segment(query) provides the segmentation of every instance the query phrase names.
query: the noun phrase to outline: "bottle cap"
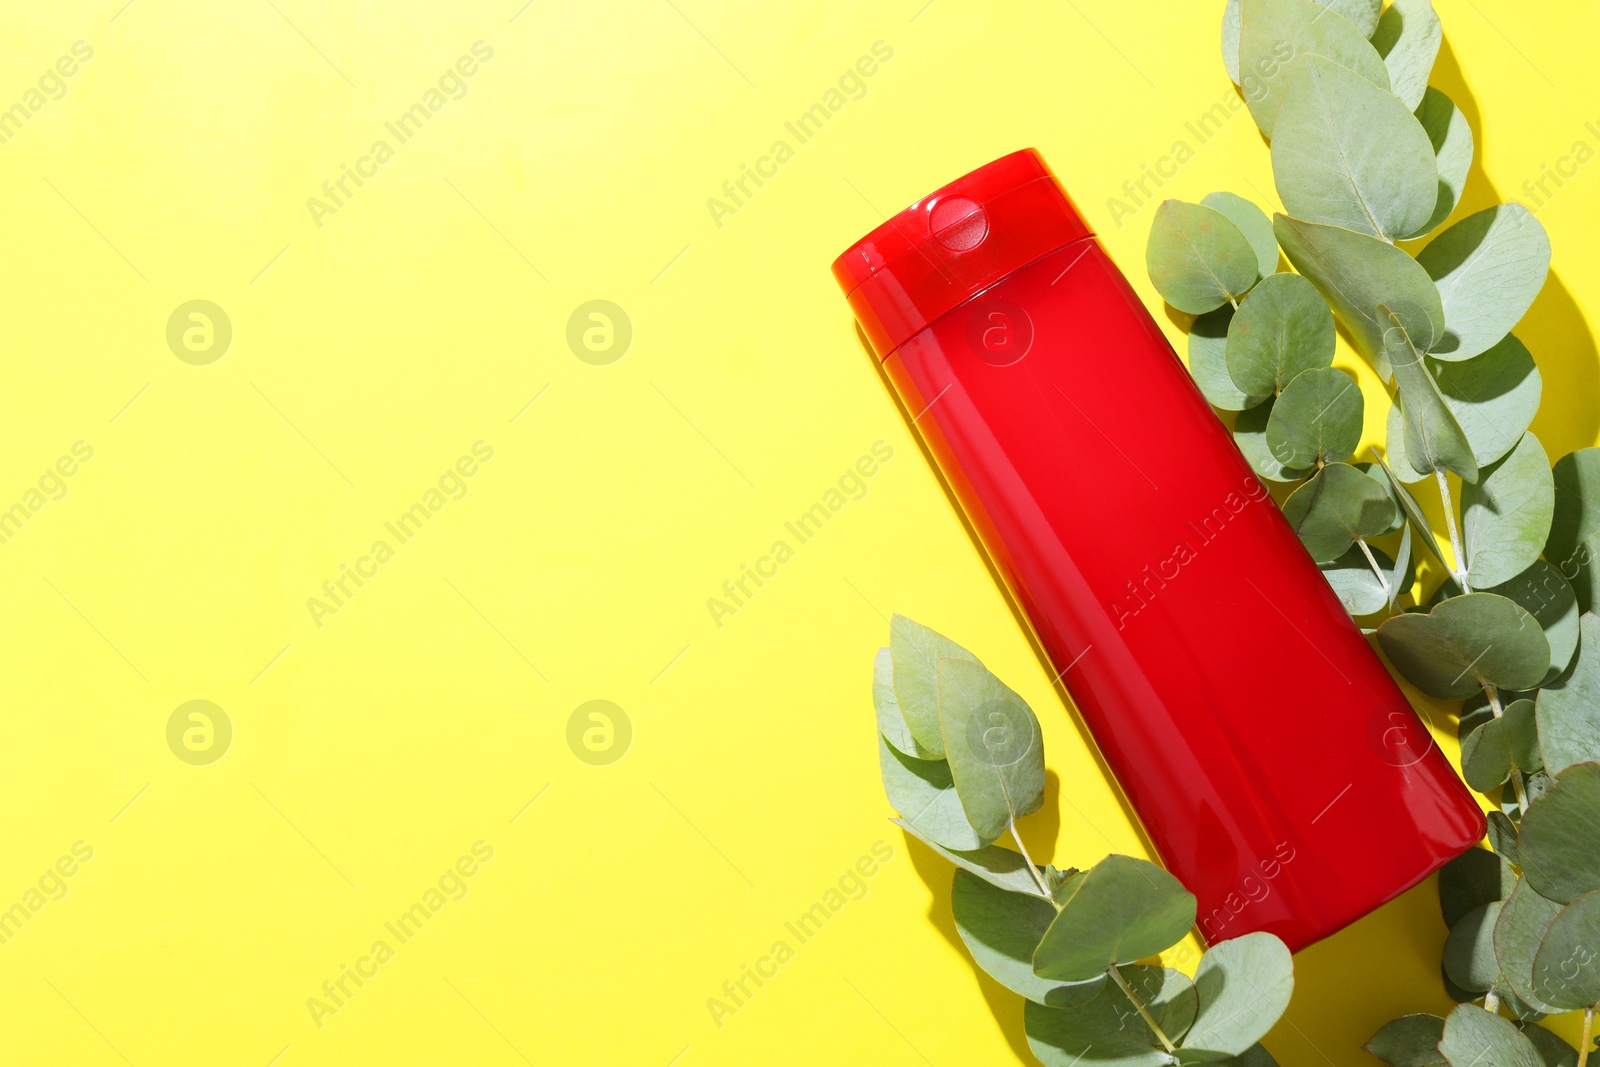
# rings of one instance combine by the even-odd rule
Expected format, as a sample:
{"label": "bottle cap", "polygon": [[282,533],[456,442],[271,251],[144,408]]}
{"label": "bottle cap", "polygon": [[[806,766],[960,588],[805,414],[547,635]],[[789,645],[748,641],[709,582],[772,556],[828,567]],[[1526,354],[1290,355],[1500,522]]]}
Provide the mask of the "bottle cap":
{"label": "bottle cap", "polygon": [[1028,148],[1002,157],[954,181],[902,211],[861,239],[833,263],[833,271],[866,335],[882,359],[946,312],[1036,259],[1072,241],[1093,236],[1092,231],[1038,152]]}

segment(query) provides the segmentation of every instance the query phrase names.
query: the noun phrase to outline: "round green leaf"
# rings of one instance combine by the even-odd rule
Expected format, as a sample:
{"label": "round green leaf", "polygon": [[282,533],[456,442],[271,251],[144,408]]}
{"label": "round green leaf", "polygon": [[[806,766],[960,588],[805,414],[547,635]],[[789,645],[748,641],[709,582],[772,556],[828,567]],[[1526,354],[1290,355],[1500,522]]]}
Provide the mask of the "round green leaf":
{"label": "round green leaf", "polygon": [[1404,327],[1400,313],[1380,305],[1390,324],[1385,336],[1386,359],[1398,387],[1395,403],[1402,415],[1404,451],[1407,463],[1420,470],[1456,472],[1466,483],[1478,480],[1479,471],[1474,454],[1459,423],[1445,402],[1438,385]]}
{"label": "round green leaf", "polygon": [[1524,879],[1519,881],[1505,902],[1495,926],[1494,938],[1495,950],[1501,973],[1501,981],[1526,1003],[1538,1010],[1547,1012],[1555,1010],[1538,998],[1533,986],[1533,970],[1536,956],[1546,932],[1561,909],[1561,905],[1542,897]]}
{"label": "round green leaf", "polygon": [[934,757],[943,758],[944,750],[938,714],[936,663],[942,658],[960,658],[978,662],[976,657],[940,634],[908,618],[897,614],[891,620],[891,654],[892,680],[897,706],[917,744]]}
{"label": "round green leaf", "polygon": [[1057,912],[1053,905],[1040,897],[1008,892],[965,870],[957,869],[952,890],[952,907],[957,930],[976,963],[1000,984],[1031,1001],[1061,1008],[1081,1004],[1093,998],[1108,980],[1105,975],[1080,983],[1063,983],[1044,980],[1034,974],[1031,961],[1034,951]]}
{"label": "round green leaf", "polygon": [[1239,82],[1246,102],[1260,130],[1270,138],[1293,70],[1303,56],[1310,54],[1326,58],[1360,75],[1381,89],[1389,89],[1389,72],[1365,34],[1346,18],[1308,0],[1242,0],[1241,19]]}
{"label": "round green leaf", "polygon": [[1442,916],[1448,928],[1452,928],[1468,913],[1486,904],[1505,900],[1513,890],[1517,877],[1513,867],[1503,857],[1479,848],[1472,848],[1445,865],[1439,873],[1438,886]]}
{"label": "round green leaf", "polygon": [[1572,670],[1557,679],[1547,681],[1537,695],[1536,718],[1541,760],[1548,773],[1558,774],[1575,764],[1600,761],[1600,618],[1586,612],[1578,621],[1581,636]]}
{"label": "round green leaf", "polygon": [[952,849],[931,838],[906,819],[890,819],[905,832],[925,844],[938,855],[995,886],[1008,892],[1038,895],[1039,889],[1034,876],[1029,874],[1026,860],[1016,851],[991,844],[968,850]]}
{"label": "round green leaf", "polygon": [[1382,0],[1317,0],[1325,7],[1349,20],[1364,37],[1372,38],[1380,22],[1379,14],[1382,6]]}
{"label": "round green leaf", "polygon": [[1242,411],[1260,404],[1270,393],[1251,397],[1241,392],[1229,374],[1226,359],[1228,330],[1235,313],[1229,304],[1194,319],[1188,337],[1188,365],[1191,374],[1207,399],[1214,407],[1227,411]]}
{"label": "round green leaf", "polygon": [[1224,214],[1208,207],[1169,200],[1158,207],[1147,246],[1147,268],[1153,284],[1168,303],[1187,314],[1200,315],[1227,304],[1235,304],[1259,279],[1256,253],[1245,235]]}
{"label": "round green leaf", "polygon": [[1447,1018],[1439,1049],[1453,1067],[1544,1067],[1543,1061],[1530,1041],[1508,1021],[1473,1004],[1460,1004]]}
{"label": "round green leaf", "polygon": [[1353,546],[1331,563],[1322,563],[1318,566],[1348,613],[1354,616],[1372,615],[1380,611],[1414,582],[1414,570],[1396,571],[1396,565],[1382,550],[1374,546],[1369,547],[1384,574],[1382,583],[1359,546]]}
{"label": "round green leaf", "polygon": [[[1536,560],[1527,570],[1507,582],[1479,590],[1504,596],[1515,601],[1533,616],[1544,632],[1551,651],[1551,667],[1541,685],[1550,685],[1570,666],[1578,647],[1580,630],[1580,615],[1572,588],[1555,567],[1543,560]],[[1594,696],[1600,700],[1600,686]]]}
{"label": "round green leaf", "polygon": [[1511,741],[1502,719],[1496,717],[1462,739],[1461,762],[1463,775],[1469,786],[1480,792],[1489,792],[1499,787],[1509,779],[1512,766]]}
{"label": "round green leaf", "polygon": [[1382,303],[1397,309],[1410,337],[1436,337],[1443,334],[1446,320],[1439,291],[1420,264],[1404,251],[1376,237],[1335,226],[1322,225],[1281,215],[1274,215],[1274,230],[1283,251],[1298,272],[1311,280],[1349,330],[1357,348],[1386,381],[1390,376],[1384,340],[1390,321],[1377,310]]}
{"label": "round green leaf", "polygon": [[1201,958],[1193,980],[1199,1006],[1193,1024],[1181,1040],[1185,1048],[1239,1055],[1253,1046],[1274,1026],[1289,1004],[1293,988],[1293,963],[1285,943],[1270,933],[1253,932],[1212,946]]}
{"label": "round green leaf", "polygon": [[1335,62],[1314,54],[1299,59],[1286,87],[1272,136],[1271,157],[1279,196],[1289,214],[1309,222],[1337,226],[1393,241],[1424,231],[1438,201],[1438,175],[1432,143],[1412,109],[1387,91]]}
{"label": "round green leaf", "polygon": [[888,743],[899,752],[923,760],[938,758],[936,754],[925,749],[917,743],[900,711],[893,687],[893,670],[890,648],[880,648],[874,658],[873,694],[879,732]]}
{"label": "round green leaf", "polygon": [[1148,861],[1112,854],[1093,867],[1079,879],[1034,953],[1034,970],[1040,977],[1071,982],[1088,980],[1115,964],[1129,963],[1159,953],[1179,941],[1196,921],[1196,899],[1170,873]]}
{"label": "round green leaf", "polygon": [[1336,560],[1360,538],[1375,536],[1388,524],[1392,499],[1371,478],[1355,468],[1343,463],[1330,463],[1294,492],[1283,505],[1283,513],[1315,561],[1321,563]]}
{"label": "round green leaf", "polygon": [[1258,475],[1266,480],[1281,483],[1299,481],[1309,473],[1309,468],[1287,468],[1275,457],[1268,445],[1266,432],[1271,420],[1271,414],[1276,405],[1276,398],[1269,397],[1262,403],[1240,413],[1236,419],[1233,434],[1235,442]]}
{"label": "round green leaf", "polygon": [[1533,773],[1543,769],[1542,757],[1540,753],[1534,700],[1524,698],[1507,704],[1501,719],[1508,740],[1511,759],[1514,766],[1524,772]]}
{"label": "round green leaf", "polygon": [[1564,456],[1555,464],[1553,471],[1555,498],[1550,534],[1545,547],[1545,556],[1572,583],[1581,609],[1587,612],[1600,601],[1600,569],[1591,565],[1600,553],[1600,447],[1583,449]]}
{"label": "round green leaf", "polygon": [[[1460,201],[1471,167],[1474,151],[1474,140],[1470,125],[1464,115],[1447,95],[1429,86],[1416,113],[1434,148],[1439,179],[1438,200],[1425,232],[1430,231],[1445,222]],[[1410,6],[1428,0],[1410,0]]]}
{"label": "round green leaf", "polygon": [[1389,522],[1383,533],[1390,533],[1406,525],[1406,512],[1397,489],[1383,472],[1379,463],[1367,462],[1363,461],[1350,464],[1374,480],[1390,499],[1392,506]]}
{"label": "round green leaf", "polygon": [[1416,1014],[1395,1019],[1381,1028],[1363,1047],[1369,1054],[1393,1067],[1448,1067],[1448,1062],[1438,1050],[1438,1044],[1443,1035],[1445,1020],[1432,1015]]}
{"label": "round green leaf", "polygon": [[1306,468],[1328,462],[1339,462],[1349,458],[1359,444],[1363,421],[1362,394],[1356,381],[1347,373],[1332,366],[1301,371],[1285,386],[1271,413],[1266,430],[1267,444],[1273,455],[1287,468]]}
{"label": "round green leaf", "polygon": [[1541,225],[1522,204],[1502,204],[1471,215],[1442,232],[1416,258],[1437,284],[1445,312],[1446,334],[1429,350],[1436,358],[1452,361],[1468,359],[1486,351],[1507,335],[1522,318],[1545,283],[1551,256],[1549,240]]}
{"label": "round green leaf", "polygon": [[1378,628],[1378,639],[1389,659],[1407,680],[1429,695],[1444,699],[1462,699],[1488,684],[1512,690],[1533,688],[1546,675],[1549,665],[1549,647],[1538,624],[1523,608],[1507,598],[1489,593],[1474,593],[1445,600],[1427,614],[1408,613],[1391,617]]}
{"label": "round green leaf", "polygon": [[1221,44],[1225,67],[1232,82],[1238,86],[1240,79],[1240,45],[1241,29],[1240,12],[1241,0],[1226,0],[1221,35]]}
{"label": "round green leaf", "polygon": [[1202,198],[1201,204],[1219,211],[1236,224],[1256,251],[1259,273],[1263,279],[1269,278],[1277,270],[1279,253],[1270,218],[1254,203],[1231,192],[1217,191]]}
{"label": "round green leaf", "polygon": [[[1174,1062],[1124,993],[1108,981],[1097,996],[1081,1006],[1070,1008],[1048,1007],[1029,1000],[1024,1007],[1024,1022],[1030,1051],[1046,1067],[1163,1067]],[[1196,997],[1191,981],[1177,970],[1140,966],[1123,968],[1123,975],[1165,1034],[1180,1035],[1190,1026],[1196,1012]]]}
{"label": "round green leaf", "polygon": [[1490,811],[1487,817],[1488,839],[1493,850],[1500,856],[1509,856],[1515,858],[1517,854],[1517,828],[1502,811]]}
{"label": "round green leaf", "polygon": [[1527,1037],[1539,1052],[1546,1067],[1577,1067],[1578,1059],[1577,1051],[1573,1047],[1544,1027],[1529,1023],[1519,1027],[1520,1032]]}
{"label": "round green leaf", "polygon": [[1265,277],[1244,300],[1229,324],[1226,346],[1227,372],[1238,389],[1251,396],[1263,396],[1280,394],[1290,381],[1306,370],[1329,368],[1336,349],[1336,333],[1332,313],[1319,293],[1305,278],[1288,272]]}
{"label": "round green leaf", "polygon": [[1483,470],[1477,482],[1463,486],[1462,494],[1462,531],[1471,585],[1486,587],[1510,581],[1528,569],[1539,557],[1549,532],[1554,505],[1554,489],[1550,465],[1543,447],[1532,432],[1527,432],[1507,456]]}
{"label": "round green leaf", "polygon": [[1451,930],[1443,951],[1443,964],[1446,974],[1462,988],[1480,993],[1488,991],[1499,978],[1499,968],[1495,957],[1493,943],[1493,929],[1502,907],[1501,902],[1493,902],[1477,908],[1462,918]]}
{"label": "round green leaf", "polygon": [[1395,0],[1377,22],[1373,43],[1388,69],[1392,91],[1408,109],[1416,110],[1422,102],[1442,40],[1442,26],[1429,0]]}
{"label": "round green leaf", "polygon": [[1502,341],[1475,358],[1462,362],[1438,362],[1430,357],[1425,361],[1438,386],[1442,397],[1465,434],[1480,468],[1501,459],[1516,445],[1536,414],[1542,393],[1542,378],[1529,351],[1514,335],[1507,335]]}
{"label": "round green leaf", "polygon": [[1038,810],[1042,803],[1045,774],[1042,735],[1037,720],[1025,701],[983,666],[967,659],[940,659],[937,666],[938,706],[946,757],[966,818],[980,837],[991,841],[1021,817]]}
{"label": "round green leaf", "polygon": [[919,760],[897,751],[879,734],[880,764],[885,791],[891,805],[920,836],[950,849],[968,851],[990,844],[996,835],[981,837],[967,821],[947,763],[942,760]]}
{"label": "round green leaf", "polygon": [[1542,896],[1563,905],[1600,887],[1600,849],[1594,846],[1595,827],[1600,827],[1600,763],[1586,762],[1568,767],[1555,777],[1551,789],[1530,806],[1521,823],[1519,859],[1525,878]]}
{"label": "round green leaf", "polygon": [[1541,999],[1552,1006],[1569,1010],[1582,1009],[1600,1002],[1600,891],[1592,891],[1578,897],[1558,914],[1546,933],[1532,968],[1534,989]]}

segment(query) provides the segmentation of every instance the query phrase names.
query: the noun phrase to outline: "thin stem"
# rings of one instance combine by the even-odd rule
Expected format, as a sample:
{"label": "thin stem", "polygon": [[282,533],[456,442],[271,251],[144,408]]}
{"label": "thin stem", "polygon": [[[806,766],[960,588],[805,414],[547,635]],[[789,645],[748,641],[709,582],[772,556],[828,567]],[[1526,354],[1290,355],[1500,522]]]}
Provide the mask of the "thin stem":
{"label": "thin stem", "polygon": [[1016,824],[1012,822],[1009,828],[1012,836],[1023,856],[1026,866],[1034,881],[1039,888],[1041,895],[1059,910],[1052,894],[1039,873],[1029,854],[1027,849],[1016,829]]}
{"label": "thin stem", "polygon": [[1367,559],[1383,590],[1386,600],[1389,598],[1390,586],[1387,577],[1380,568],[1368,544],[1364,538],[1357,537],[1356,541]]}
{"label": "thin stem", "polygon": [[1576,1067],[1585,1067],[1588,1056],[1592,1043],[1595,1006],[1591,1005],[1585,1009],[1583,1025],[1579,1049],[1579,1056]]}
{"label": "thin stem", "polygon": [[1452,569],[1455,579],[1465,593],[1471,593],[1464,566],[1465,557],[1461,540],[1457,525],[1453,500],[1449,488],[1446,472],[1442,469],[1436,469],[1435,473],[1440,491],[1455,563]]}
{"label": "thin stem", "polygon": [[[1512,767],[1510,777],[1519,806],[1519,814],[1526,815],[1529,805],[1522,773],[1519,768]],[[1501,718],[1504,713],[1499,697],[1497,687],[1492,684],[1485,684],[1485,691],[1495,718]]]}
{"label": "thin stem", "polygon": [[1112,965],[1107,972],[1134,1005],[1147,1025],[1157,1037],[1168,1053],[1176,1052],[1175,1046],[1167,1036],[1121,973],[1116,965]]}

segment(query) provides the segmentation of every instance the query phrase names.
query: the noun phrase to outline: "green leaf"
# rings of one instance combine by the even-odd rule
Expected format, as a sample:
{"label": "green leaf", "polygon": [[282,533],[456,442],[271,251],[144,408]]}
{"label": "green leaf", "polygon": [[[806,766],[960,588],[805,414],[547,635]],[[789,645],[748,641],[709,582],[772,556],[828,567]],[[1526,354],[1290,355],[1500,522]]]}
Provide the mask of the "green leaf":
{"label": "green leaf", "polygon": [[[1502,458],[1518,443],[1536,413],[1542,391],[1542,378],[1526,348],[1514,335],[1508,335],[1501,343],[1474,359],[1457,363],[1441,362],[1426,356],[1423,362],[1434,379],[1446,406],[1457,419],[1480,469]],[[1390,407],[1387,425],[1388,459],[1403,480],[1413,482],[1430,476],[1430,471],[1416,469],[1404,452],[1403,409],[1398,404]]]}
{"label": "green leaf", "polygon": [[1414,576],[1395,564],[1382,550],[1374,546],[1368,546],[1383,572],[1387,587],[1381,583],[1359,546],[1353,546],[1332,562],[1319,564],[1320,569],[1347,612],[1354,616],[1372,615],[1380,611],[1414,581]]}
{"label": "green leaf", "polygon": [[1187,314],[1200,315],[1227,304],[1235,304],[1260,278],[1255,251],[1242,231],[1222,213],[1208,207],[1168,199],[1158,207],[1147,246],[1147,268],[1153,284],[1168,303]]}
{"label": "green leaf", "polygon": [[1271,156],[1279,196],[1288,214],[1309,222],[1338,226],[1392,241],[1423,232],[1437,205],[1439,180],[1433,145],[1411,107],[1346,67],[1317,55],[1300,58],[1286,87],[1272,137]]}
{"label": "green leaf", "polygon": [[937,755],[917,743],[900,710],[894,693],[892,656],[889,648],[880,648],[874,658],[873,695],[879,732],[891,747],[904,754],[922,760],[937,759]]}
{"label": "green leaf", "polygon": [[1389,522],[1383,533],[1389,533],[1400,529],[1406,525],[1406,514],[1400,498],[1387,475],[1381,471],[1379,463],[1367,462],[1363,461],[1350,464],[1370,477],[1382,490],[1391,502]]}
{"label": "green leaf", "polygon": [[1390,376],[1385,349],[1385,333],[1391,323],[1378,309],[1381,303],[1397,309],[1410,337],[1438,337],[1445,331],[1445,315],[1438,289],[1420,264],[1404,251],[1376,237],[1335,226],[1322,225],[1275,214],[1274,229],[1282,249],[1297,271],[1311,280],[1349,330],[1357,348],[1386,381]]}
{"label": "green leaf", "polygon": [[1271,394],[1248,396],[1240,391],[1229,373],[1226,361],[1227,336],[1235,312],[1231,306],[1226,305],[1193,320],[1188,337],[1188,365],[1191,374],[1207,399],[1214,407],[1227,411],[1243,411],[1259,404]]}
{"label": "green leaf", "polygon": [[1212,946],[1201,958],[1193,979],[1199,1007],[1193,1024],[1183,1038],[1185,1048],[1240,1055],[1253,1046],[1274,1026],[1289,1004],[1293,988],[1293,963],[1286,945],[1274,935],[1256,931]]}
{"label": "green leaf", "polygon": [[941,659],[937,666],[939,711],[946,756],[966,818],[981,837],[992,839],[1014,824],[1017,818],[1038,810],[1042,803],[1045,774],[1041,729],[1028,704],[983,666],[966,659]]}
{"label": "green leaf", "polygon": [[1063,981],[1086,981],[1115,964],[1129,963],[1159,953],[1179,941],[1195,922],[1196,900],[1172,875],[1148,861],[1112,854],[1090,869],[1076,884],[1034,954],[1034,970],[1041,977]]}
{"label": "green leaf", "polygon": [[1403,1016],[1386,1024],[1362,1047],[1371,1055],[1394,1067],[1447,1067],[1448,1063],[1437,1049],[1443,1035],[1445,1020],[1436,1016],[1421,1014]]}
{"label": "green leaf", "polygon": [[1421,105],[1442,40],[1442,26],[1429,0],[1395,0],[1377,23],[1373,43],[1388,69],[1392,91],[1408,109],[1416,110]]}
{"label": "green leaf", "polygon": [[1330,463],[1294,492],[1283,505],[1283,513],[1315,561],[1322,563],[1334,561],[1354,545],[1357,539],[1379,535],[1388,524],[1392,500],[1385,491],[1363,472],[1344,463]]}
{"label": "green leaf", "polygon": [[990,976],[1011,991],[1037,1003],[1061,1007],[1079,1005],[1093,998],[1108,980],[1105,975],[1080,983],[1063,983],[1044,980],[1034,974],[1031,959],[1039,941],[1057,913],[1053,905],[1040,897],[1008,892],[960,868],[955,873],[951,900],[956,928],[976,963]]}
{"label": "green leaf", "polygon": [[1233,1067],[1279,1067],[1278,1063],[1264,1047],[1258,1043],[1243,1053],[1226,1062]]}
{"label": "green leaf", "polygon": [[1033,877],[1028,874],[1026,861],[1018,852],[995,845],[980,846],[972,849],[952,849],[932,838],[905,819],[891,819],[905,832],[925,844],[936,853],[959,867],[1007,892],[1039,895],[1039,890]]}
{"label": "green leaf", "polygon": [[1551,254],[1549,240],[1541,224],[1521,204],[1502,204],[1471,215],[1442,232],[1416,258],[1437,284],[1445,312],[1446,334],[1429,350],[1436,358],[1452,361],[1465,360],[1488,350],[1512,330],[1534,301],[1546,280]]}
{"label": "green leaf", "polygon": [[1600,763],[1584,762],[1568,767],[1555,776],[1551,789],[1531,804],[1521,822],[1519,859],[1525,878],[1540,895],[1563,905],[1600,887],[1600,850],[1594,843],[1595,828],[1600,825]]}
{"label": "green leaf", "polygon": [[1225,67],[1232,82],[1237,86],[1240,81],[1240,41],[1241,33],[1240,6],[1241,0],[1226,0],[1221,36],[1221,44]]}
{"label": "green leaf", "polygon": [[1539,626],[1525,610],[1507,598],[1488,593],[1474,593],[1445,600],[1427,614],[1407,613],[1391,617],[1378,628],[1378,639],[1389,659],[1407,680],[1429,695],[1444,699],[1461,699],[1488,685],[1514,690],[1532,688],[1547,674],[1550,648]]}
{"label": "green leaf", "polygon": [[1323,6],[1349,20],[1363,36],[1371,38],[1378,27],[1380,20],[1379,15],[1382,5],[1382,0],[1316,0]]}
{"label": "green leaf", "polygon": [[1264,397],[1281,393],[1290,381],[1306,370],[1330,368],[1336,348],[1336,334],[1333,317],[1326,302],[1305,278],[1289,272],[1267,276],[1244,300],[1228,328],[1226,347],[1226,371],[1237,388],[1247,395]]}
{"label": "green leaf", "polygon": [[1600,599],[1600,571],[1591,566],[1600,550],[1600,447],[1579,450],[1562,457],[1554,466],[1555,502],[1550,534],[1545,547],[1545,557],[1572,583],[1581,609],[1588,612]]}
{"label": "green leaf", "polygon": [[1507,456],[1482,471],[1477,483],[1465,485],[1462,491],[1462,529],[1470,583],[1475,587],[1496,585],[1515,579],[1538,560],[1550,529],[1554,503],[1554,488],[1549,461],[1541,444],[1532,432],[1527,432]]}
{"label": "green leaf", "polygon": [[1578,1055],[1576,1050],[1550,1031],[1537,1025],[1527,1024],[1519,1027],[1521,1033],[1530,1040],[1539,1052],[1546,1067],[1577,1067]]}
{"label": "green leaf", "polygon": [[1503,905],[1498,901],[1475,908],[1452,927],[1443,949],[1443,965],[1446,974],[1462,988],[1479,993],[1487,992],[1499,978],[1499,968],[1494,954],[1493,930]]}
{"label": "green leaf", "polygon": [[1244,98],[1259,128],[1270,139],[1292,71],[1302,57],[1310,53],[1326,58],[1360,75],[1381,89],[1389,89],[1388,70],[1367,37],[1352,22],[1308,0],[1242,0],[1239,75]]}
{"label": "green leaf", "polygon": [[1515,858],[1517,854],[1517,828],[1502,811],[1490,811],[1487,816],[1488,838],[1491,846],[1498,855]]}
{"label": "green leaf", "polygon": [[[1029,1001],[1024,1005],[1024,1023],[1030,1051],[1046,1067],[1165,1067],[1174,1062],[1123,992],[1109,981],[1095,998],[1076,1008],[1052,1008]],[[1165,1034],[1180,1035],[1190,1026],[1196,1011],[1196,995],[1189,979],[1176,970],[1141,966],[1124,968],[1123,975]]]}
{"label": "green leaf", "polygon": [[1471,167],[1474,151],[1474,140],[1471,128],[1465,116],[1443,92],[1429,86],[1416,113],[1434,148],[1439,179],[1438,200],[1425,230],[1430,231],[1445,222],[1460,201]]}
{"label": "green leaf", "polygon": [[1544,1067],[1543,1062],[1533,1045],[1510,1022],[1475,1005],[1462,1003],[1447,1018],[1439,1048],[1452,1067]]}
{"label": "green leaf", "polygon": [[1502,718],[1494,718],[1462,739],[1461,760],[1463,776],[1470,787],[1480,792],[1489,792],[1499,787],[1509,779],[1512,767],[1511,740]]}
{"label": "green leaf", "polygon": [[942,658],[962,658],[978,663],[977,657],[936,632],[908,618],[897,614],[891,620],[891,656],[893,685],[898,708],[917,743],[928,753],[943,758],[944,750],[938,714],[937,663]]}
{"label": "green leaf", "polygon": [[1516,873],[1504,857],[1479,848],[1472,848],[1441,868],[1438,880],[1438,888],[1442,915],[1447,927],[1452,928],[1468,913],[1486,904],[1506,900],[1516,884]]}
{"label": "green leaf", "polygon": [[1350,375],[1336,368],[1325,367],[1301,371],[1284,389],[1271,413],[1266,430],[1267,444],[1273,455],[1287,468],[1307,468],[1327,462],[1339,462],[1349,458],[1359,444],[1363,421],[1363,403],[1360,388]]}
{"label": "green leaf", "polygon": [[1538,694],[1536,709],[1537,730],[1543,764],[1550,773],[1559,774],[1575,764],[1600,761],[1600,619],[1592,613],[1584,613],[1579,622],[1581,633],[1575,665],[1570,673],[1545,685]]}
{"label": "green leaf", "polygon": [[1582,1009],[1600,1002],[1600,891],[1592,891],[1578,897],[1558,914],[1546,933],[1536,956],[1533,971],[1533,986],[1540,999],[1553,1006],[1569,1010]]}
{"label": "green leaf", "polygon": [[996,835],[980,836],[967,821],[948,766],[943,760],[918,760],[897,751],[879,734],[880,764],[885,791],[891,805],[915,831],[918,836],[951,849],[966,851],[980,848],[991,843]]}
{"label": "green leaf", "polygon": [[1533,969],[1535,958],[1546,931],[1560,910],[1560,905],[1541,897],[1523,878],[1518,881],[1504,903],[1494,931],[1495,952],[1501,971],[1501,981],[1523,1001],[1540,1011],[1554,1010],[1538,999],[1533,988]]}
{"label": "green leaf", "polygon": [[1404,431],[1403,437],[1406,462],[1413,467],[1432,471],[1451,470],[1468,483],[1478,480],[1478,467],[1473,452],[1459,424],[1445,403],[1440,389],[1403,326],[1401,316],[1384,305],[1380,305],[1390,324],[1386,337],[1386,358],[1398,386],[1397,405],[1401,407]]}
{"label": "green leaf", "polygon": [[1262,403],[1240,413],[1236,419],[1233,434],[1235,442],[1255,472],[1265,480],[1281,483],[1299,481],[1309,473],[1309,469],[1286,468],[1273,454],[1268,445],[1266,431],[1271,422],[1271,414],[1276,405],[1276,398],[1269,397]]}
{"label": "green leaf", "polygon": [[1218,191],[1203,197],[1200,204],[1220,212],[1236,224],[1256,252],[1259,274],[1265,280],[1277,270],[1279,253],[1270,218],[1254,203],[1232,192]]}
{"label": "green leaf", "polygon": [[1501,721],[1508,740],[1511,760],[1514,766],[1525,772],[1534,773],[1544,769],[1538,739],[1534,700],[1524,698],[1513,701],[1505,706]]}

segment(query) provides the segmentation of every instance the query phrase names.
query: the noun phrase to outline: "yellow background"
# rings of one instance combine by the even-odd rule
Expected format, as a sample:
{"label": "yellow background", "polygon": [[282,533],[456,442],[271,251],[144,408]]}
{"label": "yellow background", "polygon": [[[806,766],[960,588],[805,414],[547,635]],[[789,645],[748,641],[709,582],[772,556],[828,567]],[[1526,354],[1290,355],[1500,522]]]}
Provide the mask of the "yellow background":
{"label": "yellow background", "polygon": [[[95,454],[0,552],[4,745],[0,747],[0,907],[10,906],[80,839],[95,855],[0,951],[0,1060],[78,1064],[491,1064],[998,1063],[1024,1057],[1020,1000],[975,974],[948,921],[949,870],[894,831],[878,779],[868,678],[891,611],[912,615],[969,646],[1041,711],[1052,778],[1045,812],[1026,827],[1035,856],[1081,866],[1140,842],[861,348],[828,263],[881,218],[972,167],[1029,144],[1045,153],[1152,308],[1160,306],[1141,266],[1151,207],[1114,228],[1105,201],[1230,91],[1217,49],[1221,2],[895,0],[862,4],[677,1],[316,5],[306,0],[8,3],[0,43],[0,107],[16,101],[79,39],[95,53],[0,151],[5,220],[0,506],[10,506],[79,439]],[[1464,211],[1513,195],[1600,122],[1592,5],[1441,0],[1448,46],[1437,80],[1472,117],[1480,152]],[[1284,1065],[1369,1063],[1357,1046],[1391,1016],[1446,1007],[1436,974],[1443,930],[1431,882],[1298,959],[1295,1003],[1267,1043]],[[1546,378],[1538,432],[1553,457],[1595,441],[1596,364],[1586,320],[1599,306],[1600,163],[1590,163],[1540,213],[1556,249],[1551,281],[1523,330]],[[895,458],[735,616],[715,626],[705,604],[881,439]],[[305,204],[480,39],[494,59],[320,229]],[[321,629],[305,606],[479,439],[495,457]],[[881,839],[895,856],[742,1010],[716,1027],[706,1004]],[[306,1005],[480,839],[495,858],[319,1030]],[[721,228],[705,205],[880,40],[895,52],[852,100]],[[1162,196],[1271,190],[1268,153],[1247,116],[1237,116],[1165,185]],[[167,717],[189,699],[214,700],[233,722],[232,749],[211,766],[187,766],[166,746]],[[635,328],[626,356],[607,367],[580,362],[563,339],[569,314],[592,298],[620,304]],[[231,350],[207,367],[180,362],[164,340],[168,315],[190,299],[214,300],[233,322]],[[565,740],[572,710],[592,699],[614,700],[631,717],[632,749],[609,767],[581,763]],[[1369,435],[1383,406],[1369,375]],[[1349,857],[1384,845],[1381,825]]]}

